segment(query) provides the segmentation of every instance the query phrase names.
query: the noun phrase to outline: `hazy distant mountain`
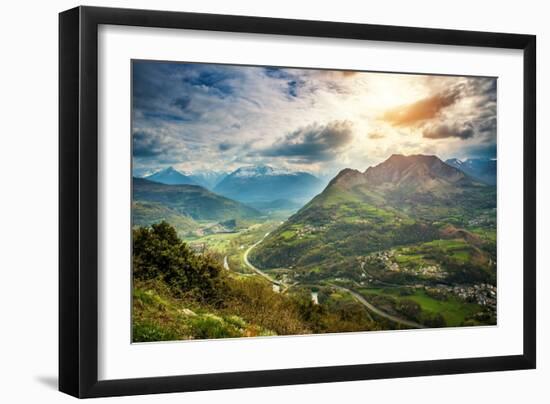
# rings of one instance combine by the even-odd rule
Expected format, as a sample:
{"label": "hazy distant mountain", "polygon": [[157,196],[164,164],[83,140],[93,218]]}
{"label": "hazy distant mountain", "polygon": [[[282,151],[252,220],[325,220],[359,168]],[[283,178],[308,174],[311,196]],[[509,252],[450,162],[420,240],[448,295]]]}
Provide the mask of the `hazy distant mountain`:
{"label": "hazy distant mountain", "polygon": [[227,175],[227,172],[221,171],[215,171],[208,170],[202,171],[194,172],[188,175],[195,183],[204,187],[212,191],[218,183]]}
{"label": "hazy distant mountain", "polygon": [[[224,197],[216,194],[198,185],[169,185],[157,183],[146,179],[133,178],[133,202],[146,202],[160,204],[179,214],[188,216],[195,220],[202,220],[223,221],[233,219],[238,219],[251,218],[260,216],[260,212],[239,202]],[[159,214],[158,206],[155,206],[155,216]],[[149,220],[148,218],[142,218],[143,222]]]}
{"label": "hazy distant mountain", "polygon": [[151,175],[144,177],[145,179],[159,183],[163,184],[172,185],[182,185],[186,184],[191,185],[198,185],[190,176],[186,175],[181,172],[170,166],[171,167],[166,168]]}
{"label": "hazy distant mountain", "polygon": [[497,167],[497,160],[485,158],[472,158],[462,161],[455,158],[445,160],[445,163],[454,167],[462,171],[472,177],[480,181],[490,185],[496,185]]}
{"label": "hazy distant mountain", "polygon": [[[445,225],[461,228],[473,220],[483,219],[490,227],[495,220],[496,192],[495,187],[480,183],[459,170],[444,163],[435,156],[415,155],[411,156],[393,155],[385,161],[362,172],[351,169],[343,169],[318,196],[314,198],[256,247],[251,258],[256,265],[265,268],[303,268],[306,277],[338,276],[339,271],[356,271],[358,259],[372,252],[403,245],[426,242],[451,235],[441,235]],[[483,255],[484,265],[488,265],[485,253],[479,253]],[[491,276],[484,273],[480,277]]]}
{"label": "hazy distant mountain", "polygon": [[301,172],[294,172],[282,169],[277,169],[267,166],[252,166],[242,167],[229,174],[214,188],[214,192],[218,193],[227,197],[247,203],[264,203],[277,201],[280,205],[284,199],[293,203],[299,201],[306,201],[322,190],[323,183],[317,178],[309,173]]}

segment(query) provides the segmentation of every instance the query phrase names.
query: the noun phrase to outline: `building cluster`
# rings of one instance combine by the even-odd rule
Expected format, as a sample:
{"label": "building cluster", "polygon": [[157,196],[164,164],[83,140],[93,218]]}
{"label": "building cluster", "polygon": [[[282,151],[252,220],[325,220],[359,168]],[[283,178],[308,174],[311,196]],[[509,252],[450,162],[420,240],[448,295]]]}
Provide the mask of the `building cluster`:
{"label": "building cluster", "polygon": [[375,264],[380,263],[387,267],[391,264],[394,254],[393,250],[385,250],[383,251],[375,252],[367,256],[358,257],[359,264],[362,271],[365,269],[365,265],[370,264]]}
{"label": "building cluster", "polygon": [[416,275],[420,275],[431,278],[444,278],[447,276],[447,272],[443,271],[439,265],[433,264],[435,265],[430,265],[422,266],[415,268],[407,268],[409,267],[402,268],[398,268],[397,271],[401,271],[407,273],[412,273]]}
{"label": "building cluster", "polygon": [[453,295],[466,302],[474,303],[492,310],[496,312],[496,307],[497,291],[496,286],[484,283],[471,285],[457,285],[453,286],[445,285],[430,286],[430,287],[420,284],[412,286],[415,289],[421,289],[426,291],[431,296],[439,295],[442,297]]}
{"label": "building cluster", "polygon": [[295,229],[295,234],[298,239],[301,239],[308,235],[325,230],[325,226],[315,226],[307,224],[299,228]]}
{"label": "building cluster", "polygon": [[496,309],[496,303],[497,291],[496,286],[484,283],[471,286],[464,286],[460,285],[451,287],[449,287],[456,296],[464,300],[477,303],[477,304],[495,309]]}
{"label": "building cluster", "polygon": [[431,265],[411,266],[400,265],[395,259],[395,250],[387,250],[378,252],[372,254],[360,263],[362,271],[369,260],[374,260],[383,264],[387,270],[394,272],[401,272],[433,278],[444,278],[447,274],[439,265],[435,264]]}
{"label": "building cluster", "polygon": [[486,223],[487,221],[487,219],[485,218],[476,218],[468,221],[468,225],[471,226],[478,226]]}
{"label": "building cluster", "polygon": [[385,251],[380,251],[373,254],[371,256],[381,261],[386,263],[390,261],[395,255],[394,250],[383,250]]}
{"label": "building cluster", "polygon": [[472,226],[476,226],[488,224],[493,222],[494,218],[490,216],[483,215],[476,218],[468,220],[468,225]]}

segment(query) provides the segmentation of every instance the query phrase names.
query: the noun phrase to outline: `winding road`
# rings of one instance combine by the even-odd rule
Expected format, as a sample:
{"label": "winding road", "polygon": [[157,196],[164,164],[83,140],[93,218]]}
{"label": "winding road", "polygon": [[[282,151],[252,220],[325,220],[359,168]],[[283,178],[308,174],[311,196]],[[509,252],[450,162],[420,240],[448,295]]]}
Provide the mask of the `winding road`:
{"label": "winding road", "polygon": [[424,328],[424,326],[418,323],[400,318],[392,315],[381,310],[376,307],[367,301],[363,296],[352,290],[337,285],[331,284],[330,285],[336,288],[346,292],[350,294],[359,302],[364,305],[367,309],[376,314],[393,322],[397,323],[413,328]]}
{"label": "winding road", "polygon": [[[360,294],[350,289],[330,283],[331,286],[351,294],[355,299],[373,313],[379,316],[387,319],[393,322],[412,328],[424,328],[424,326],[418,323],[400,318],[385,312],[370,303]],[[251,250],[260,244],[271,232],[267,232],[262,238],[247,249],[243,256],[243,260],[246,265],[257,274],[263,277],[273,284],[282,288],[282,294],[290,287],[282,282],[276,280],[250,263],[248,256]],[[225,257],[224,262],[225,267],[227,257]]]}
{"label": "winding road", "polygon": [[243,256],[244,263],[251,269],[258,274],[266,279],[273,284],[279,286],[285,290],[289,287],[285,283],[276,280],[250,263],[248,256],[251,250],[261,243],[270,233],[268,232],[258,241],[248,248],[245,252]]}

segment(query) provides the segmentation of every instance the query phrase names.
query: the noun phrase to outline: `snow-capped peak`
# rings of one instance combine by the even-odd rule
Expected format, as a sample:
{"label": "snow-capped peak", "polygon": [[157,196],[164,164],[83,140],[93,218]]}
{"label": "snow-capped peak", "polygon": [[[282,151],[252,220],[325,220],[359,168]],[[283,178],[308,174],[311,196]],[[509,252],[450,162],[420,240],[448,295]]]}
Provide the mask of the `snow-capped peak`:
{"label": "snow-capped peak", "polygon": [[282,168],[275,168],[265,165],[260,166],[247,166],[241,167],[234,171],[231,175],[235,177],[239,177],[243,178],[250,177],[262,176],[285,175],[290,175],[294,173]]}
{"label": "snow-capped peak", "polygon": [[156,171],[151,175],[166,175],[183,174],[182,172],[176,169],[172,166],[170,166]]}
{"label": "snow-capped peak", "polygon": [[454,165],[458,165],[459,166],[464,164],[465,163],[461,160],[457,158],[450,158],[452,159],[448,159],[446,162]]}

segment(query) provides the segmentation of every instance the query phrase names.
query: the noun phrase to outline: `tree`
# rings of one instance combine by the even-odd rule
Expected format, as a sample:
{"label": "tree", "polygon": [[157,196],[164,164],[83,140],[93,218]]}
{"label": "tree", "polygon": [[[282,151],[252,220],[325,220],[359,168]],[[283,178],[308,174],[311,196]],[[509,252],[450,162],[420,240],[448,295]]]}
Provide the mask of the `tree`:
{"label": "tree", "polygon": [[437,328],[444,327],[446,326],[446,322],[443,316],[439,313],[432,313],[426,315],[423,322],[427,327],[432,328]]}
{"label": "tree", "polygon": [[403,314],[408,318],[415,320],[419,319],[421,313],[421,309],[420,305],[416,302],[410,299],[402,299],[397,302],[396,306],[396,310]]}
{"label": "tree", "polygon": [[177,293],[190,292],[208,301],[214,301],[219,294],[221,267],[210,255],[197,255],[182,241],[178,237],[175,229],[164,221],[149,227],[141,227],[133,230],[133,273],[135,278],[140,280],[161,279],[166,283]]}

